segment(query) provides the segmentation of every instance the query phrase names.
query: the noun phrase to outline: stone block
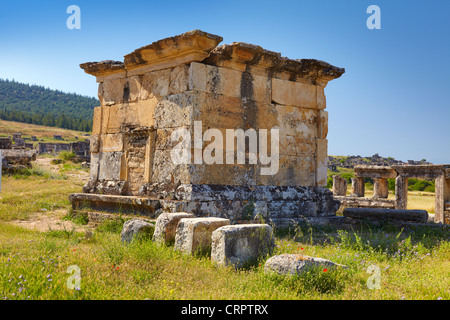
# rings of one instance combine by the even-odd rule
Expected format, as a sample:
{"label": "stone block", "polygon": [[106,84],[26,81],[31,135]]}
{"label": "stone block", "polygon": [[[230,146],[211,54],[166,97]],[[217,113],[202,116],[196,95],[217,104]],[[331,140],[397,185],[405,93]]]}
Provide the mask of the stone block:
{"label": "stone block", "polygon": [[[280,132],[279,145],[279,151],[280,155],[300,156],[305,157],[311,157],[311,158],[315,157],[316,149],[317,151],[316,139],[297,137],[299,136],[284,135]],[[269,148],[269,154],[271,151]]]}
{"label": "stone block", "polygon": [[127,181],[113,180],[115,181],[106,180],[102,180],[104,181],[99,181],[95,183],[95,193],[97,193],[117,196],[125,194],[127,189],[128,189],[128,185]]}
{"label": "stone block", "polygon": [[358,197],[364,197],[365,191],[365,187],[364,178],[360,177],[355,177],[357,178],[351,178],[352,183],[351,188],[351,196]]}
{"label": "stone block", "polygon": [[104,134],[100,136],[100,142],[101,140],[100,147],[100,151],[103,152],[110,152],[123,151],[123,134],[119,133],[120,134]]}
{"label": "stone block", "polygon": [[123,102],[124,92],[125,86],[127,82],[126,78],[117,79],[107,80],[103,82],[99,85],[99,98],[102,106],[106,106],[121,103]]}
{"label": "stone block", "polygon": [[227,266],[232,265],[238,268],[257,264],[259,259],[263,258],[272,253],[275,245],[271,227],[266,224],[246,224],[242,225],[234,225],[224,226],[215,230],[212,234],[212,239],[211,260],[219,265]]}
{"label": "stone block", "polygon": [[105,107],[104,112],[102,131],[102,133],[113,134],[119,133],[121,132],[122,120],[123,119],[122,114],[125,107],[121,104],[117,104],[109,107]]}
{"label": "stone block", "polygon": [[122,157],[123,152],[101,152],[99,159],[99,172],[98,179],[102,181],[103,180],[107,180],[116,181],[120,180],[121,163]]}
{"label": "stone block", "polygon": [[395,209],[373,208],[346,208],[343,212],[343,216],[348,218],[357,219],[365,219],[401,221],[413,222],[426,223],[428,219],[428,214],[426,210],[409,210]]}
{"label": "stone block", "polygon": [[175,162],[173,160],[170,150],[160,150],[156,149],[154,153],[153,159],[152,178],[152,182],[157,183],[178,182],[183,183],[191,183],[191,165],[187,164],[178,164]]}
{"label": "stone block", "polygon": [[128,102],[132,102],[140,100],[144,98],[146,98],[146,91],[143,87],[143,77],[142,75],[140,76],[136,76],[128,77],[128,87],[129,93],[127,99]]}
{"label": "stone block", "polygon": [[341,177],[336,175],[333,175],[333,184],[332,188],[333,196],[346,196],[347,192],[347,179]]}
{"label": "stone block", "polygon": [[320,85],[316,87],[317,93],[317,109],[318,109],[322,110],[326,108],[326,98],[324,92],[324,86],[320,86]]}
{"label": "stone block", "polygon": [[109,106],[102,106],[102,114],[100,128],[100,132],[103,133],[108,133],[107,128],[108,130],[108,124],[111,107]]}
{"label": "stone block", "polygon": [[278,104],[289,106],[293,106],[313,109],[317,109],[317,86],[305,83],[290,81],[283,80],[275,78],[272,78],[272,101]]}
{"label": "stone block", "polygon": [[407,208],[407,202],[408,182],[408,178],[400,175],[396,177],[395,184],[395,209],[401,209],[406,210]]}
{"label": "stone block", "polygon": [[272,96],[271,95],[271,89],[272,83],[271,78],[264,76],[252,74],[253,78],[253,98],[255,101],[259,101],[270,104]]}
{"label": "stone block", "polygon": [[143,75],[142,84],[142,88],[143,90],[141,98],[143,100],[150,98],[153,96],[159,97],[168,95],[169,93],[170,78],[172,70],[171,68],[164,69],[148,72]]}
{"label": "stone block", "polygon": [[184,92],[188,90],[189,80],[189,65],[185,64],[175,67],[171,72],[170,77],[169,94],[175,94]]}
{"label": "stone block", "polygon": [[190,64],[189,71],[189,79],[188,86],[189,90],[194,91],[206,92],[206,65],[201,63],[193,62]]}
{"label": "stone block", "polygon": [[227,164],[223,164],[197,165],[194,164],[190,165],[190,182],[196,184],[209,184],[232,185],[244,186],[247,185],[255,185],[256,181],[257,169],[256,165],[244,164]]}
{"label": "stone block", "polygon": [[387,179],[379,178],[378,179],[374,179],[374,189],[373,187],[374,192],[373,197],[374,199],[383,198],[388,198],[388,181]]}
{"label": "stone block", "polygon": [[175,240],[176,230],[179,221],[183,218],[192,218],[195,216],[191,213],[182,212],[170,213],[166,212],[159,215],[156,221],[155,227],[155,231],[153,237],[153,241],[168,244],[173,244]]}
{"label": "stone block", "polygon": [[188,92],[171,95],[165,97],[156,105],[154,119],[155,117],[155,128],[172,128],[192,125],[194,118],[194,111],[202,102],[198,93],[190,91]]}
{"label": "stone block", "polygon": [[89,180],[92,181],[96,181],[98,180],[99,170],[99,153],[91,153],[90,166],[90,176]]}
{"label": "stone block", "polygon": [[[253,110],[248,110],[240,98],[227,96],[211,93],[206,93],[198,96],[203,97],[203,101],[197,106],[200,118],[196,118],[202,121],[203,129],[205,130],[209,128],[217,128],[236,129],[240,128],[244,129],[250,127],[256,129],[256,124],[254,120],[252,124],[250,119],[255,119],[256,112],[256,108]],[[253,111],[254,115],[250,114]]]}
{"label": "stone block", "polygon": [[270,167],[270,164],[266,165],[262,165],[258,164],[256,171],[257,186],[258,185],[287,186],[314,186],[315,180],[315,162],[313,157],[303,156],[279,155],[278,171],[272,175],[261,175],[260,167]]}
{"label": "stone block", "polygon": [[184,218],[179,221],[176,232],[175,241],[175,249],[188,254],[196,254],[198,253],[203,254],[211,250],[212,239],[211,238],[212,232],[223,226],[231,224],[229,219],[209,217],[205,218]]}
{"label": "stone block", "polygon": [[161,99],[154,97],[146,100],[142,100],[129,104],[128,109],[123,116],[123,124],[132,127],[151,127],[155,125],[154,115],[156,106]]}
{"label": "stone block", "polygon": [[326,186],[327,182],[327,158],[328,160],[327,151],[327,139],[316,139],[317,146],[316,157],[315,185],[318,186]]}
{"label": "stone block", "polygon": [[345,265],[338,264],[326,259],[306,256],[299,254],[282,254],[271,257],[267,260],[264,267],[265,272],[269,273],[273,272],[277,273],[281,275],[299,275],[305,272],[307,272],[315,268],[322,270],[327,269],[331,269],[339,267],[342,268],[347,268]]}
{"label": "stone block", "polygon": [[93,122],[92,133],[93,135],[97,135],[101,133],[102,115],[102,107],[95,107],[94,109]]}
{"label": "stone block", "polygon": [[91,153],[98,153],[100,150],[100,139],[101,135],[91,135],[89,139],[90,141],[90,145],[89,149]]}
{"label": "stone block", "polygon": [[354,167],[354,172],[356,177],[361,177],[375,179],[383,179],[394,178],[394,180],[397,176],[397,172],[393,169],[391,167],[383,166],[371,166],[359,165]]}
{"label": "stone block", "polygon": [[230,69],[207,65],[205,70],[206,72],[206,91],[208,92],[220,94],[230,97],[241,97],[241,86],[242,72]]}
{"label": "stone block", "polygon": [[120,236],[122,242],[128,243],[137,240],[145,238],[151,238],[155,229],[155,224],[138,219],[133,219],[125,222],[123,226]]}
{"label": "stone block", "polygon": [[196,61],[201,61],[207,57],[210,53],[223,39],[221,37],[198,30],[194,30],[184,34],[159,40],[151,44],[137,49],[132,53],[125,55],[124,64],[128,71],[128,75],[140,74],[148,70],[158,70],[171,67],[175,67],[182,64],[187,64]]}
{"label": "stone block", "polygon": [[290,106],[278,105],[278,103],[275,107],[277,112],[277,123],[281,134],[292,135],[299,137],[306,138],[317,138],[317,123],[316,119],[318,114],[317,110],[313,110],[309,109]]}
{"label": "stone block", "polygon": [[327,138],[328,130],[328,112],[324,110],[320,110],[319,113],[319,115],[317,119],[317,138],[321,139],[325,139]]}

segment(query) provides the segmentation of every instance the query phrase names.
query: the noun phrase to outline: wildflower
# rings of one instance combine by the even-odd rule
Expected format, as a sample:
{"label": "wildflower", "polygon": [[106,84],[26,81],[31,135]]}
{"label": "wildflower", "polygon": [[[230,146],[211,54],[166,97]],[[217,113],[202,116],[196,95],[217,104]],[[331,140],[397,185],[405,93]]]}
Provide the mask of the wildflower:
{"label": "wildflower", "polygon": [[327,268],[326,268],[322,270],[324,271],[322,272],[327,272]]}

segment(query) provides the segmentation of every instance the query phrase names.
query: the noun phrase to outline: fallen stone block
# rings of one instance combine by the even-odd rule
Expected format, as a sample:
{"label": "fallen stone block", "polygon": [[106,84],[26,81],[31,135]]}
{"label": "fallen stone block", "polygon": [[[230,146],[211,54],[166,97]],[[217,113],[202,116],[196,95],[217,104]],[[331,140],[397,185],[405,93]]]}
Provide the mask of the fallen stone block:
{"label": "fallen stone block", "polygon": [[152,238],[155,226],[153,223],[151,223],[138,219],[133,219],[125,222],[122,230],[120,235],[122,242],[132,242],[133,240],[145,238]]}
{"label": "fallen stone block", "polygon": [[371,208],[346,208],[343,212],[343,216],[348,218],[355,219],[362,219],[385,220],[400,221],[417,222],[426,223],[428,219],[428,214],[426,210],[413,210],[393,209]]}
{"label": "fallen stone block", "polygon": [[188,213],[183,212],[171,213],[166,212],[159,215],[156,221],[155,227],[155,231],[153,237],[153,241],[168,244],[173,244],[175,240],[176,231],[179,221],[183,218],[194,218],[194,214]]}
{"label": "fallen stone block", "polygon": [[238,268],[257,264],[258,260],[266,255],[271,254],[275,245],[271,226],[264,224],[245,224],[241,225],[230,225],[221,227],[215,230],[212,234],[212,239],[211,260],[219,265],[227,266],[232,265]]}
{"label": "fallen stone block", "polygon": [[212,241],[211,238],[212,232],[223,226],[231,224],[229,219],[210,217],[206,217],[204,218],[184,218],[179,221],[176,232],[174,249],[190,254],[197,254],[195,253],[204,254],[210,250]]}
{"label": "fallen stone block", "polygon": [[325,268],[327,271],[338,267],[344,268],[348,268],[347,266],[335,263],[331,261],[326,259],[307,256],[302,255],[298,254],[283,254],[275,256],[268,259],[265,264],[264,271],[268,273],[273,272],[277,273],[281,275],[299,275],[304,272],[310,271],[314,268],[320,268],[325,271]]}

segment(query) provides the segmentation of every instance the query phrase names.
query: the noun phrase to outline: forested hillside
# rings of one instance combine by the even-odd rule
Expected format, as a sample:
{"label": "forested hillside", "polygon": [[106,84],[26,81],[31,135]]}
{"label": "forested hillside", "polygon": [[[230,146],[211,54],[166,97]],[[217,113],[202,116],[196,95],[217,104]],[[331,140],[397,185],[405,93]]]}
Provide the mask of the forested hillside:
{"label": "forested hillside", "polygon": [[93,108],[100,105],[98,99],[46,88],[42,86],[24,84],[14,81],[0,79],[0,119],[56,127],[88,132],[92,130]]}

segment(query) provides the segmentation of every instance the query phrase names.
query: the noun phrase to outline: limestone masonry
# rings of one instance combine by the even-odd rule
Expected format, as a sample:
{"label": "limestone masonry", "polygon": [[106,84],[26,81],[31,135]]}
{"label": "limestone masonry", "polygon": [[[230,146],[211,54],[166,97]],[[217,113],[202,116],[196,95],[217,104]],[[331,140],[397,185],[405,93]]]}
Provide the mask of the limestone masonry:
{"label": "limestone masonry", "polygon": [[[255,45],[237,42],[218,46],[223,38],[198,30],[157,41],[126,55],[124,61],[107,61],[83,63],[79,66],[87,73],[95,76],[99,84],[98,93],[101,106],[95,108],[90,150],[91,154],[90,181],[84,186],[82,194],[72,194],[70,198],[74,207],[87,203],[98,208],[112,206],[135,210],[154,217],[164,211],[179,212],[191,212],[199,216],[213,216],[235,220],[250,218],[257,214],[271,218],[317,217],[334,215],[339,206],[339,201],[333,199],[332,193],[325,188],[327,175],[327,142],[328,120],[324,90],[329,81],[340,77],[345,70],[315,59],[289,59]],[[255,164],[249,162],[249,151],[245,153],[246,163],[174,163],[170,153],[179,143],[172,138],[175,130],[186,129],[194,138],[194,124],[201,120],[201,130],[216,129],[226,137],[226,129],[258,130],[279,128],[279,168],[275,175],[260,175],[260,168],[267,166],[259,161]],[[191,155],[201,154],[209,144],[204,137],[200,147],[194,144],[190,146]],[[226,150],[225,139],[222,150]]]}

